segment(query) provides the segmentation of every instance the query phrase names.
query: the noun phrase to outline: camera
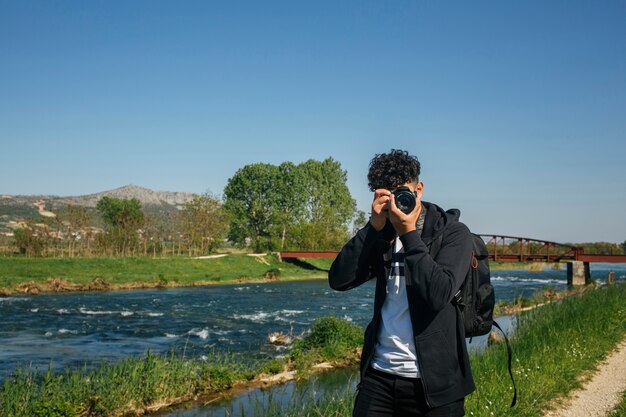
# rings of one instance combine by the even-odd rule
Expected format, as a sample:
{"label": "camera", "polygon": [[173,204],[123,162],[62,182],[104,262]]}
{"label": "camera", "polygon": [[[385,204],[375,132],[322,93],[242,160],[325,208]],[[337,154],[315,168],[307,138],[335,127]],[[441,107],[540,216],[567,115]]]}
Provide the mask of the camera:
{"label": "camera", "polygon": [[405,186],[401,186],[396,189],[393,193],[395,197],[395,203],[398,209],[407,214],[413,211],[416,205],[417,192],[412,192],[409,188]]}

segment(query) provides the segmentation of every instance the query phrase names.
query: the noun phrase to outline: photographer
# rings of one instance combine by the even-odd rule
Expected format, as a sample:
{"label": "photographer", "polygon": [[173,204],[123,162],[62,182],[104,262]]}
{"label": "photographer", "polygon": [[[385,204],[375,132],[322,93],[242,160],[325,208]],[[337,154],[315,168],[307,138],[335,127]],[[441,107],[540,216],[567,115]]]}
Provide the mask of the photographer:
{"label": "photographer", "polygon": [[419,181],[420,164],[417,158],[400,149],[377,155],[370,162],[368,177],[370,190],[374,192],[370,221],[343,248],[329,271],[329,283],[333,289],[341,291],[352,289],[373,278],[376,282],[373,319],[366,328],[360,367],[361,378],[352,416],[464,416],[464,397],[475,389],[469,363],[460,311],[450,302],[462,283],[470,263],[472,244],[469,229],[458,221],[458,211],[446,212],[436,205],[422,201],[423,183]]}

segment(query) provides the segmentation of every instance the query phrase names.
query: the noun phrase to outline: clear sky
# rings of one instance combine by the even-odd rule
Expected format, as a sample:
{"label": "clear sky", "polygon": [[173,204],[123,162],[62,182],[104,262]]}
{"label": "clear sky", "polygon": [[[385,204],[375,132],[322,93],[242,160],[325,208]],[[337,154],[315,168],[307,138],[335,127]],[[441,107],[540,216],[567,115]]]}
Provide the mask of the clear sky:
{"label": "clear sky", "polygon": [[258,162],[275,163],[334,157],[348,171],[349,186],[361,210],[368,211],[371,199],[366,178],[368,163],[374,154],[404,148],[421,159],[426,199],[447,208],[460,207],[464,221],[474,232],[508,234],[565,242],[626,241],[626,2],[622,1],[320,1],[16,1],[0,0],[0,194],[82,195],[111,189],[131,183],[157,190],[222,193],[228,179],[243,165]]}

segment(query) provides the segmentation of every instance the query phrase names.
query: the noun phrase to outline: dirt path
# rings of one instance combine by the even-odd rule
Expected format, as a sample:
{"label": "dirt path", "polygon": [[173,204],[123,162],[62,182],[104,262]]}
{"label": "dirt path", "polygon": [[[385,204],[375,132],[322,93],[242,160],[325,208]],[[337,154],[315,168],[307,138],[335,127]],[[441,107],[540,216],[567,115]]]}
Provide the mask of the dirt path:
{"label": "dirt path", "polygon": [[585,383],[582,389],[572,392],[565,401],[557,410],[548,412],[544,417],[596,417],[605,416],[614,409],[616,405],[621,398],[621,393],[626,391],[626,338],[617,347],[617,349],[604,360],[600,365],[597,371],[587,383]]}

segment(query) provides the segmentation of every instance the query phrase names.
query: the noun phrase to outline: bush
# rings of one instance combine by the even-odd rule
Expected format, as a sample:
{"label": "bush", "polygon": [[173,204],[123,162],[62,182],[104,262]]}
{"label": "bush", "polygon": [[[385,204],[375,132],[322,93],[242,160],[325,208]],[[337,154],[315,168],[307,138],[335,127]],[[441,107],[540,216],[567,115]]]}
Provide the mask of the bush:
{"label": "bush", "polygon": [[310,332],[306,337],[301,340],[302,347],[310,349],[323,347],[330,343],[339,342],[346,345],[346,347],[351,348],[356,347],[361,345],[363,341],[363,329],[357,325],[346,320],[335,316],[330,316],[317,319],[313,324]]}
{"label": "bush", "polygon": [[274,280],[280,277],[281,273],[281,270],[278,268],[271,268],[264,273],[264,277],[265,279]]}
{"label": "bush", "polygon": [[80,407],[73,406],[67,402],[63,401],[57,402],[46,402],[42,403],[35,407],[34,412],[34,417],[73,417],[78,416],[80,411]]}
{"label": "bush", "polygon": [[277,358],[273,358],[262,366],[259,371],[262,373],[272,374],[271,375],[277,374],[283,371],[285,367],[285,363],[284,360]]}
{"label": "bush", "polygon": [[363,341],[363,329],[357,325],[343,319],[333,316],[318,318],[312,325],[310,333],[302,339],[294,342],[292,349],[292,357],[302,356],[302,351],[313,351],[317,353],[320,359],[327,360],[334,360],[345,357],[349,350],[354,349],[362,345]]}
{"label": "bush", "polygon": [[233,371],[228,366],[222,365],[212,365],[206,370],[205,379],[207,387],[213,390],[219,390],[229,388],[233,386],[235,379],[235,375]]}

